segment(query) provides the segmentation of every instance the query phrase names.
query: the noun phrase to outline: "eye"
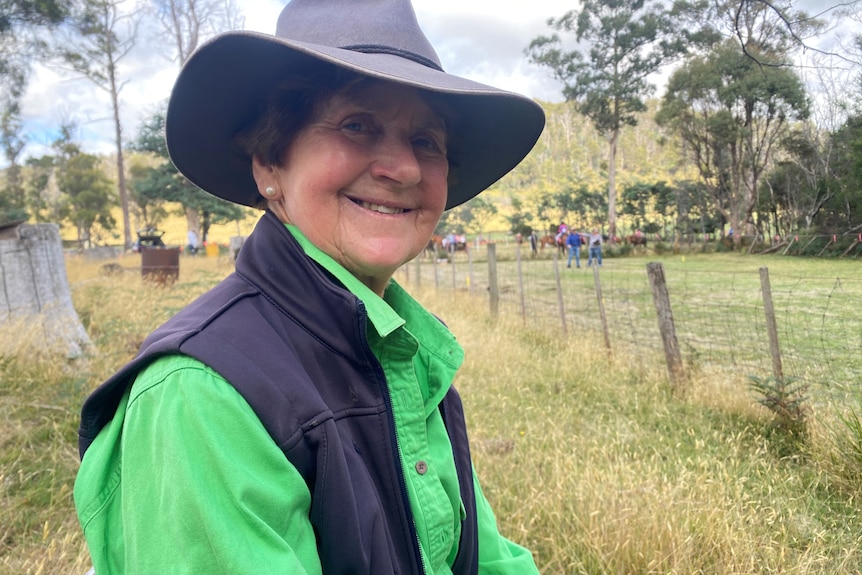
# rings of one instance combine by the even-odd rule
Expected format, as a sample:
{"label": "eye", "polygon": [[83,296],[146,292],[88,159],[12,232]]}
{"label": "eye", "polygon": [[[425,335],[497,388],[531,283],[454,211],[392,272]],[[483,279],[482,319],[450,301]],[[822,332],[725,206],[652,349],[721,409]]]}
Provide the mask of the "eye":
{"label": "eye", "polygon": [[342,125],[342,129],[353,132],[362,132],[364,127],[363,123],[356,121],[352,121]]}
{"label": "eye", "polygon": [[370,134],[375,132],[375,124],[371,118],[363,115],[351,115],[343,120],[340,125],[340,127],[343,131],[355,134]]}
{"label": "eye", "polygon": [[421,133],[414,136],[411,141],[413,146],[427,151],[445,154],[445,149],[444,138],[435,134],[425,133]]}

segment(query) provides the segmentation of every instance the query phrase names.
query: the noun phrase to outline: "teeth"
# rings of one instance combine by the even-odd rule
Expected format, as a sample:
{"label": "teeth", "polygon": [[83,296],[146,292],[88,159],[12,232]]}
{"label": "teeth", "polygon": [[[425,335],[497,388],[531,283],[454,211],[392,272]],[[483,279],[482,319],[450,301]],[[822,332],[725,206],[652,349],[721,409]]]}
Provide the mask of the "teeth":
{"label": "teeth", "polygon": [[385,214],[399,214],[404,212],[406,210],[399,208],[393,208],[385,206],[370,203],[366,202],[361,202],[360,204],[363,208]]}

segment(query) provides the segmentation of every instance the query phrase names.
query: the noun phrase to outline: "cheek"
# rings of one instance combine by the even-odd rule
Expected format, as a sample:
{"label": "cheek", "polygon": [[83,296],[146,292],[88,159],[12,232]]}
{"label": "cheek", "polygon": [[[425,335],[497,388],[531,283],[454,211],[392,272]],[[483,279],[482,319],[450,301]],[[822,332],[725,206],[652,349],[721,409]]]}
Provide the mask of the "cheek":
{"label": "cheek", "polygon": [[428,185],[429,203],[429,207],[433,207],[432,210],[441,214],[444,210],[448,195],[448,165],[444,167],[439,167],[429,172],[426,181]]}

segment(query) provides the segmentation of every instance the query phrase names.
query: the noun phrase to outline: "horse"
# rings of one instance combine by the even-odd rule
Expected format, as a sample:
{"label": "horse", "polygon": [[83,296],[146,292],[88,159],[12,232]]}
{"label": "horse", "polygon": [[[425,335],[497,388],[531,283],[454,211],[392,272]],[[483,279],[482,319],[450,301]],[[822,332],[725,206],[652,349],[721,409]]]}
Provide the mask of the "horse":
{"label": "horse", "polygon": [[425,249],[425,253],[429,258],[434,259],[437,257],[438,252],[443,250],[443,237],[439,235],[435,234],[431,236]]}
{"label": "horse", "polygon": [[643,246],[645,249],[647,246],[647,239],[645,235],[641,234],[633,234],[625,237],[625,242],[633,246]]}
{"label": "horse", "polygon": [[549,234],[542,237],[539,241],[540,245],[540,249],[543,250],[546,245],[552,246],[556,246],[559,251],[561,255],[565,253],[566,249],[566,241],[568,234],[561,235],[558,239],[555,235]]}

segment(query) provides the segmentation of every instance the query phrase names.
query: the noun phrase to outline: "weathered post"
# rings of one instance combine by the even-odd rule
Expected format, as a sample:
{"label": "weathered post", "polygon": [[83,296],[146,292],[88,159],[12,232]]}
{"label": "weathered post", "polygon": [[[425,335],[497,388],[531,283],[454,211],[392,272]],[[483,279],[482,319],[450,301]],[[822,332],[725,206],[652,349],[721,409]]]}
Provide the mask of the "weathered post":
{"label": "weathered post", "polygon": [[675,327],[662,263],[652,262],[647,265],[648,276],[653,295],[653,299],[656,309],[659,328],[663,343],[671,384],[675,387],[682,382],[684,375],[680,351],[675,331]]}
{"label": "weathered post", "polygon": [[562,332],[565,337],[567,334],[567,323],[565,313],[565,308],[560,275],[559,266],[559,255],[557,251],[555,251],[553,257],[553,263],[556,287],[559,315],[561,320]]}
{"label": "weathered post", "polygon": [[609,356],[612,355],[612,351],[609,332],[606,310],[605,310],[600,278],[599,274],[598,265],[594,263],[591,267],[593,270],[595,287],[598,303],[604,338],[606,348]]}
{"label": "weathered post", "polygon": [[488,275],[489,283],[489,294],[490,312],[493,317],[497,317],[499,310],[499,289],[497,272],[495,243],[489,242],[487,246],[489,273]]}
{"label": "weathered post", "polygon": [[472,254],[472,250],[467,250],[468,264],[468,290],[472,291],[474,283],[474,275]]}
{"label": "weathered post", "polygon": [[770,350],[773,368],[773,375],[777,381],[781,381],[783,377],[782,363],[779,344],[777,325],[772,298],[770,281],[767,267],[760,267],[760,272],[761,286],[767,330],[770,346]]}
{"label": "weathered post", "polygon": [[455,253],[453,252],[450,260],[450,264],[452,271],[452,287],[453,291],[457,291],[457,267],[455,261]]}
{"label": "weathered post", "polygon": [[519,243],[515,248],[516,252],[517,271],[519,290],[519,294],[521,313],[523,321],[526,322],[526,313],[525,298],[523,276],[522,270],[521,247]]}
{"label": "weathered post", "polygon": [[416,270],[415,268],[416,285],[419,286],[421,285],[421,279],[422,275],[421,270],[421,261],[423,256],[420,254],[415,260],[415,264]]}

